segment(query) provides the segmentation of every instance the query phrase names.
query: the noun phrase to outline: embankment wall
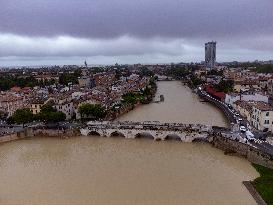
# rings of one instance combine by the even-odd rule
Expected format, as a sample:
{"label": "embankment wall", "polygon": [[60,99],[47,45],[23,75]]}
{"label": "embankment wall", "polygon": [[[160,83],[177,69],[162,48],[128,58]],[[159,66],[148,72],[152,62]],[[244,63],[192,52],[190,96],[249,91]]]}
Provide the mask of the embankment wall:
{"label": "embankment wall", "polygon": [[51,137],[66,138],[78,136],[80,135],[79,131],[75,129],[60,130],[56,129],[41,129],[25,128],[25,130],[21,132],[13,133],[5,135],[0,137],[0,143],[2,143],[17,140],[26,138],[41,137]]}
{"label": "embankment wall", "polygon": [[233,154],[233,153],[244,157],[249,161],[253,163],[257,164],[273,169],[273,155],[269,154],[262,150],[256,148],[250,145],[234,140],[223,137],[221,134],[214,134],[211,142],[213,146],[226,152],[227,153]]}

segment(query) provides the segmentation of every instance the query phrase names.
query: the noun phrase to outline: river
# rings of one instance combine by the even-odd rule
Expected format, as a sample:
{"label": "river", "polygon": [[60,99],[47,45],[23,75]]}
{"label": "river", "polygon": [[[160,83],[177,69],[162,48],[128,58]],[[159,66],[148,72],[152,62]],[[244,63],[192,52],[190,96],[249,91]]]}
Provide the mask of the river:
{"label": "river", "polygon": [[116,120],[125,121],[146,121],[144,120],[151,121],[171,122],[192,123],[196,123],[226,127],[228,126],[227,120],[222,112],[212,105],[208,103],[201,102],[198,96],[192,92],[190,88],[183,86],[181,82],[175,81],[162,81],[158,83],[158,88],[157,95],[164,95],[164,103],[153,103],[141,106],[120,117],[120,118]]}
{"label": "river", "polygon": [[[250,180],[256,178],[258,174],[246,159],[233,156],[227,156],[221,151],[206,144],[185,143],[174,141],[159,142],[147,139],[131,140],[117,137],[107,138],[91,136],[63,140],[59,139],[41,138],[22,140],[0,145],[0,204],[7,205],[83,205],[87,204],[102,205],[121,205],[125,204],[136,205],[173,205],[182,204],[193,205],[200,204],[215,205],[242,204],[252,205],[256,203],[242,184],[242,180]],[[123,116],[118,120],[148,120],[173,121],[189,123],[194,122],[226,126],[227,122],[220,112],[212,106],[200,103],[198,98],[193,95],[190,90],[184,87],[178,82],[159,82],[158,93],[165,95],[165,103],[151,104],[139,107],[133,111]]]}

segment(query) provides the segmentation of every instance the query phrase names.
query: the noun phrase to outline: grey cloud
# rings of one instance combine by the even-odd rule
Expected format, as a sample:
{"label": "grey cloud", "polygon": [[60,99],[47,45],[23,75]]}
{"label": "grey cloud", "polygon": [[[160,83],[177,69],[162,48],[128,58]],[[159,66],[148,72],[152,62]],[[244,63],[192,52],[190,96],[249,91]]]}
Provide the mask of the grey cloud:
{"label": "grey cloud", "polygon": [[0,0],[0,56],[1,64],[28,63],[40,64],[51,62],[56,64],[79,62],[86,58],[95,63],[112,63],[116,62],[129,63],[155,63],[189,61],[201,61],[204,57],[204,42],[211,40],[217,40],[217,61],[242,60],[254,60],[258,59],[265,60],[273,58],[273,0],[267,0],[23,0]]}
{"label": "grey cloud", "polygon": [[[204,60],[204,53],[203,40],[187,40],[179,38],[162,38],[157,37],[145,39],[137,38],[129,36],[122,36],[117,38],[107,39],[97,39],[77,38],[68,36],[50,37],[29,37],[11,34],[0,34],[0,59],[1,65],[30,65],[59,64],[77,64],[83,62],[84,59],[88,59],[93,64],[112,64],[116,62],[123,63],[155,63],[186,62],[194,62]],[[244,61],[257,59],[264,60],[271,59],[273,51],[272,46],[258,48],[256,43],[262,41],[259,39],[252,39],[250,44],[248,38],[239,42],[235,41],[219,42],[217,46],[217,60],[220,61],[240,60]],[[273,42],[273,38],[265,38],[267,42]]]}
{"label": "grey cloud", "polygon": [[37,0],[0,0],[0,17],[1,21],[0,26],[1,32],[15,33],[25,35],[48,36],[69,35],[90,38],[111,38],[124,35],[128,35],[145,38],[154,36],[192,38],[197,37],[218,38],[225,37],[229,38],[242,35],[255,36],[261,34],[272,34],[273,30],[273,11],[272,13],[273,3],[271,0],[206,0],[110,0]]}
{"label": "grey cloud", "polygon": [[98,39],[75,38],[67,36],[62,36],[49,38],[41,37],[26,37],[9,34],[0,34],[0,57],[9,56],[33,56],[37,57],[58,56],[66,57],[73,56],[97,56],[101,55],[108,56],[116,56],[137,55],[156,54],[175,55],[180,55],[185,52],[190,52],[190,48],[184,42],[182,39],[171,39],[167,40],[162,38],[140,39],[127,36],[123,36],[116,38],[104,40]]}

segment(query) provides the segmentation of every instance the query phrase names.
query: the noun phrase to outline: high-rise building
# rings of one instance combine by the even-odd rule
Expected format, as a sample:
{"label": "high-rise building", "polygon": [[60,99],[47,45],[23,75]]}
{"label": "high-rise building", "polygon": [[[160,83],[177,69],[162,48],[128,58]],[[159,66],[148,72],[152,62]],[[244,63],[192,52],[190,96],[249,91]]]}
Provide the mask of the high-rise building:
{"label": "high-rise building", "polygon": [[215,67],[216,55],[216,42],[212,41],[212,42],[205,43],[205,64],[206,68],[210,70],[214,68]]}

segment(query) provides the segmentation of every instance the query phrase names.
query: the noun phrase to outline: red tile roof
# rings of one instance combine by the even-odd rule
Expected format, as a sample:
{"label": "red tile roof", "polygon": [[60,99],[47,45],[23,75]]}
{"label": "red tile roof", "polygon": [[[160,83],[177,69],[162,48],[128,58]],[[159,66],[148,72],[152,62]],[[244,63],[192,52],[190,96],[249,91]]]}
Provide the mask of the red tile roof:
{"label": "red tile roof", "polygon": [[226,94],[223,92],[219,92],[215,90],[214,89],[211,85],[207,85],[205,88],[206,92],[213,96],[220,98],[221,100],[225,99]]}

